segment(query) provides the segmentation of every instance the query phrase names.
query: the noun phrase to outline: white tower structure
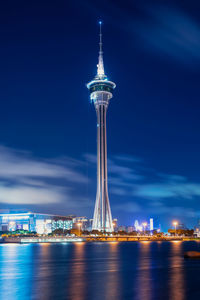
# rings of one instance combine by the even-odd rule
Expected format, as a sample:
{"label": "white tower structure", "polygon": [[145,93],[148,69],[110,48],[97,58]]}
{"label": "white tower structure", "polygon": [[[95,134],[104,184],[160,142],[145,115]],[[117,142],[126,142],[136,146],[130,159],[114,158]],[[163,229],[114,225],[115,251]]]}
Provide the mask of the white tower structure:
{"label": "white tower structure", "polygon": [[112,232],[113,230],[112,218],[111,211],[108,194],[107,171],[107,148],[106,125],[106,115],[110,99],[113,97],[112,93],[116,85],[111,81],[109,81],[104,71],[103,55],[102,46],[102,39],[101,22],[99,21],[100,29],[99,55],[97,69],[97,74],[93,80],[87,84],[87,88],[89,89],[91,102],[95,103],[94,104],[97,116],[97,187],[96,200],[94,212],[92,229],[101,231]]}

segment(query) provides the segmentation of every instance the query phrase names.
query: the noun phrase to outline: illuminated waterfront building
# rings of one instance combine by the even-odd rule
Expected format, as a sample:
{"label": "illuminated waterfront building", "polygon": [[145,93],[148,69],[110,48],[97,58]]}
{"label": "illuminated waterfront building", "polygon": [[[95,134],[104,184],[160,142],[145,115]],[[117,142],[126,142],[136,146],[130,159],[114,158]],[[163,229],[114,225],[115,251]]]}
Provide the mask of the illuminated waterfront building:
{"label": "illuminated waterfront building", "polygon": [[106,115],[110,99],[113,97],[112,93],[116,85],[112,81],[108,80],[108,78],[105,74],[104,69],[102,44],[101,21],[100,24],[100,41],[99,46],[100,46],[98,63],[97,68],[97,74],[93,80],[87,84],[87,88],[89,89],[91,102],[95,103],[94,104],[97,116],[97,186],[96,199],[93,220],[92,229],[101,231],[112,232],[113,230],[112,218],[111,211],[108,194],[107,171],[107,148],[106,125]]}
{"label": "illuminated waterfront building", "polygon": [[39,234],[46,234],[50,233],[56,229],[70,230],[72,227],[73,221],[72,223],[72,218],[63,216],[36,213],[24,211],[16,211],[10,210],[12,211],[5,211],[0,212],[0,231],[9,231],[24,230],[32,232],[36,232]]}
{"label": "illuminated waterfront building", "polygon": [[53,231],[57,229],[68,230],[72,229],[73,225],[72,219],[60,219],[57,217],[58,218],[54,218],[51,223],[52,225],[51,224],[52,228],[52,232]]}

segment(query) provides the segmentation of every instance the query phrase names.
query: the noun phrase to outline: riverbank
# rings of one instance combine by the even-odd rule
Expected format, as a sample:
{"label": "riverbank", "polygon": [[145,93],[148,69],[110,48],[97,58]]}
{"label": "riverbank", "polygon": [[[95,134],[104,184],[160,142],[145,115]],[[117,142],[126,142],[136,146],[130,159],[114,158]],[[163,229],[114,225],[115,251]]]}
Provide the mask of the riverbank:
{"label": "riverbank", "polygon": [[200,238],[192,237],[175,237],[165,236],[161,237],[151,236],[124,236],[106,237],[94,237],[88,236],[90,237],[85,237],[86,241],[89,242],[94,242],[98,241],[105,242],[120,242],[145,241],[200,241]]}
{"label": "riverbank", "polygon": [[150,236],[113,236],[115,237],[107,236],[79,236],[81,237],[75,236],[57,236],[51,237],[47,236],[35,237],[27,237],[23,236],[23,237],[18,236],[16,237],[5,237],[1,239],[1,243],[17,243],[21,244],[30,243],[57,243],[78,242],[135,242],[156,241],[200,241],[200,238],[190,237],[170,237],[166,236],[162,237]]}

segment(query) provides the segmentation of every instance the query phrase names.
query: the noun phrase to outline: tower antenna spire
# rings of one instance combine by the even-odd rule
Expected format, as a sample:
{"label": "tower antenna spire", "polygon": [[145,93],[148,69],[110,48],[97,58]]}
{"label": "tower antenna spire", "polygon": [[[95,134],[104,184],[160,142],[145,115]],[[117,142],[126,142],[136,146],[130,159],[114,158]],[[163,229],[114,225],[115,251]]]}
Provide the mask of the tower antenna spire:
{"label": "tower antenna spire", "polygon": [[100,27],[99,32],[100,40],[99,47],[100,45],[99,54],[103,54],[102,47],[102,21],[99,21],[99,25]]}
{"label": "tower antenna spire", "polygon": [[103,79],[105,76],[104,67],[103,58],[102,43],[102,21],[99,21],[99,38],[100,36],[99,43],[99,56],[97,68],[97,76],[101,79]]}

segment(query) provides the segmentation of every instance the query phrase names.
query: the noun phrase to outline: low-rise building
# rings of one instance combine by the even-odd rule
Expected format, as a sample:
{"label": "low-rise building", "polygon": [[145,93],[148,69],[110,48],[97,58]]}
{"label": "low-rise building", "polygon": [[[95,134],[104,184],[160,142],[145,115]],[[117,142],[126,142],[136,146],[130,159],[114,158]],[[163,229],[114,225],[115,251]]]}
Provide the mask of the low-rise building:
{"label": "low-rise building", "polygon": [[126,233],[126,226],[119,226],[118,229],[118,231],[125,231]]}
{"label": "low-rise building", "polygon": [[134,231],[135,231],[133,226],[128,226],[127,228],[127,232],[130,233]]}
{"label": "low-rise building", "polygon": [[84,216],[82,217],[77,217],[73,218],[73,228],[75,229],[80,228],[81,231],[91,231],[92,229],[92,222],[93,220],[88,218]]}

